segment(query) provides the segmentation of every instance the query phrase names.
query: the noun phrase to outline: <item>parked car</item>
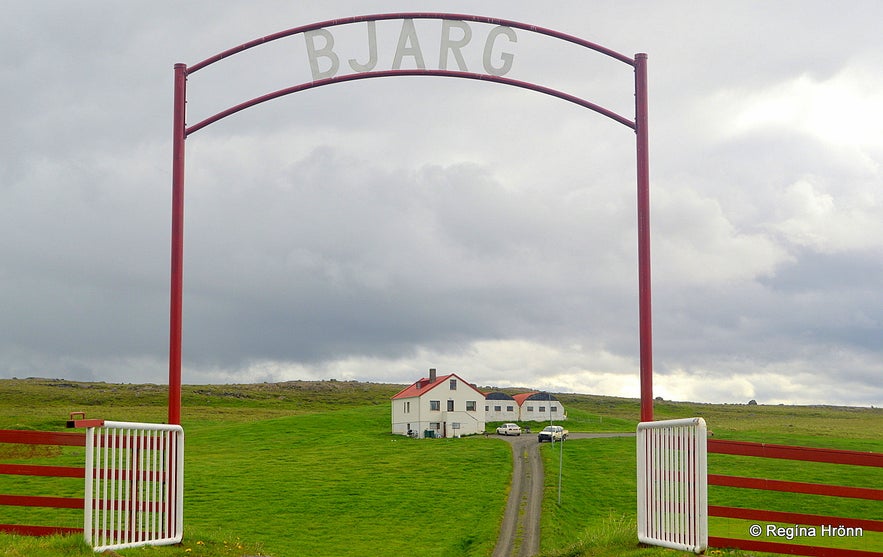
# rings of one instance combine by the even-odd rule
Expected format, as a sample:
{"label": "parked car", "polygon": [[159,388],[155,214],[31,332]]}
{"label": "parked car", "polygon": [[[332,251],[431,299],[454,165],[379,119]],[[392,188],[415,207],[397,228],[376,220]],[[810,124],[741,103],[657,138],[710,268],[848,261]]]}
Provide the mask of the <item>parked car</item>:
{"label": "parked car", "polygon": [[519,425],[515,423],[505,423],[496,429],[497,434],[502,435],[514,435],[521,436],[521,429]]}
{"label": "parked car", "polygon": [[561,441],[567,438],[569,431],[560,426],[551,425],[545,427],[538,435],[538,442],[550,441],[549,442]]}

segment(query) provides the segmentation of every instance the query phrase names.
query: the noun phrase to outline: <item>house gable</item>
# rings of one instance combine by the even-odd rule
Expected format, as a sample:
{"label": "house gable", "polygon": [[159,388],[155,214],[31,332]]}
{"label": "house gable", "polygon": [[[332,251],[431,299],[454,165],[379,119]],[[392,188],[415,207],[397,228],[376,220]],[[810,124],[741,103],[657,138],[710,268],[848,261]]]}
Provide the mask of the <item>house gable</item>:
{"label": "house gable", "polygon": [[462,385],[467,387],[473,391],[483,400],[486,395],[456,374],[450,374],[437,378],[433,383],[427,378],[422,378],[404,389],[392,397],[393,400],[409,398],[421,397],[440,386],[449,385],[451,380],[456,379],[458,388]]}

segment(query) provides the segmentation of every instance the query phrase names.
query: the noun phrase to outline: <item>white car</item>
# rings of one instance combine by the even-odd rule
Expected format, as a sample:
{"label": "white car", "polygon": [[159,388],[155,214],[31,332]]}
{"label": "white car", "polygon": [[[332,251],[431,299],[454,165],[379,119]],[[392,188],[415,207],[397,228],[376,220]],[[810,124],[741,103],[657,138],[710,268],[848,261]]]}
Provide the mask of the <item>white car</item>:
{"label": "white car", "polygon": [[566,440],[569,433],[569,431],[561,426],[550,425],[545,427],[538,435],[538,442],[543,443],[541,442],[547,441],[552,442]]}
{"label": "white car", "polygon": [[505,423],[496,429],[497,434],[502,435],[514,435],[521,436],[521,429],[519,425],[515,423]]}

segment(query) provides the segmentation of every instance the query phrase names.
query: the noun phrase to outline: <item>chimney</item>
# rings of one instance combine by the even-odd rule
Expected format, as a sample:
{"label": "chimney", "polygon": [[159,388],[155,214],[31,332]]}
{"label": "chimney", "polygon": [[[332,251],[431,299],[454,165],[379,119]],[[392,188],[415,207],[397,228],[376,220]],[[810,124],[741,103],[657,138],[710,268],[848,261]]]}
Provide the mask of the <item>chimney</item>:
{"label": "chimney", "polygon": [[434,383],[436,381],[437,377],[436,369],[434,368],[430,368],[429,371],[429,381],[430,383]]}

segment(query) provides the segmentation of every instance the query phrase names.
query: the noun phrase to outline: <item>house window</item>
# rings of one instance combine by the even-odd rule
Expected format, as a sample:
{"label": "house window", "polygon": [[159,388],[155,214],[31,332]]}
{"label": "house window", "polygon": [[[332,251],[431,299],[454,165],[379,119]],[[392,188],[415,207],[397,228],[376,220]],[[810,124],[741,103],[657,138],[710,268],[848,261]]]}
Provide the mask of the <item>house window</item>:
{"label": "house window", "polygon": [[476,409],[476,401],[467,401],[466,404],[466,411],[475,411]]}
{"label": "house window", "polygon": [[501,406],[494,406],[494,411],[496,412],[500,412],[501,410]]}
{"label": "house window", "polygon": [[438,422],[430,422],[429,427],[431,428],[429,429],[437,430],[441,429],[440,427],[440,423]]}
{"label": "house window", "polygon": [[555,406],[552,406],[551,408],[551,412],[556,413],[558,410],[559,409]]}
{"label": "house window", "polygon": [[433,411],[439,411],[440,409],[440,401],[436,400],[431,400],[430,403],[430,410]]}
{"label": "house window", "polygon": [[409,413],[410,411],[410,401],[406,401],[405,403],[404,401],[404,411],[405,413]]}
{"label": "house window", "polygon": [[451,379],[449,383],[450,389],[451,390],[456,390],[457,388],[457,380],[455,379]]}
{"label": "house window", "polygon": [[534,407],[532,406],[527,406],[527,410],[528,412],[532,412],[534,411]]}
{"label": "house window", "polygon": [[545,408],[544,406],[540,406],[539,408],[539,412],[541,413],[545,412]]}
{"label": "house window", "polygon": [[485,412],[488,412],[489,411],[489,407],[487,404],[485,407]]}
{"label": "house window", "polygon": [[510,412],[514,411],[514,406],[507,406],[507,411]]}
{"label": "house window", "polygon": [[452,412],[454,411],[454,400],[448,400],[447,403],[447,411]]}

